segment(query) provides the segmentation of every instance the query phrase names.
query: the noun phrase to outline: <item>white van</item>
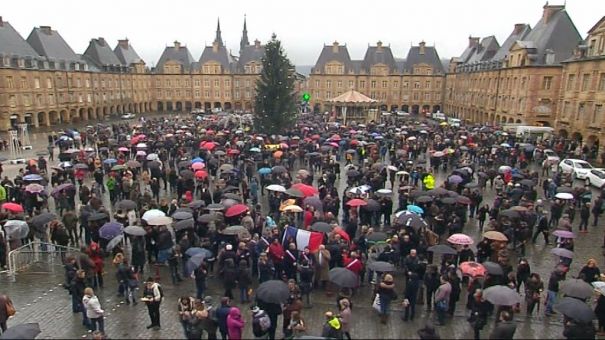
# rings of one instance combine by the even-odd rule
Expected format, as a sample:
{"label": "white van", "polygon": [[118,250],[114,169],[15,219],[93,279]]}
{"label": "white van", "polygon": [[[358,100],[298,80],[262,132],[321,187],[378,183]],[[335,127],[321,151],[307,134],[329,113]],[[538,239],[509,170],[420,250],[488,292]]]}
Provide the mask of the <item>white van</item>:
{"label": "white van", "polygon": [[436,120],[446,121],[446,117],[445,114],[440,112],[435,112],[437,113],[432,113],[432,118]]}
{"label": "white van", "polygon": [[461,120],[456,118],[448,118],[448,124],[451,126],[456,127],[460,127],[461,123]]}

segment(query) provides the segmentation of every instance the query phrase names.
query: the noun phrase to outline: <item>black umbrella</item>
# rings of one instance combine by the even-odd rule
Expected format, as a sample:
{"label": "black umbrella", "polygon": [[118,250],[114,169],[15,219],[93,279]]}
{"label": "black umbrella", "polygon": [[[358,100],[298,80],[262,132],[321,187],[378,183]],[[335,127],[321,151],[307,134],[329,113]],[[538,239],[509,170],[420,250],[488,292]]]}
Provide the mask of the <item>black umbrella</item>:
{"label": "black umbrella", "polygon": [[495,305],[504,306],[511,306],[521,302],[521,296],[516,291],[507,286],[501,285],[497,285],[486,288],[483,291],[482,297],[491,303]]}
{"label": "black umbrella", "polygon": [[586,299],[590,297],[594,294],[594,290],[592,286],[583,280],[579,279],[567,279],[561,283],[561,292],[567,296],[576,298],[581,299]]}
{"label": "black umbrella", "polygon": [[499,211],[499,216],[504,216],[510,218],[519,218],[520,216],[520,215],[519,211],[514,210],[510,209],[508,209],[500,212]]}
{"label": "black umbrella", "polygon": [[352,169],[348,171],[347,170],[347,174],[346,172],[347,177],[355,177],[360,175],[360,172],[358,170]]}
{"label": "black umbrella", "polygon": [[319,197],[315,196],[313,196],[305,198],[303,202],[305,206],[311,206],[317,210],[323,210],[323,203]]}
{"label": "black umbrella", "polygon": [[190,203],[189,202],[189,207],[196,209],[200,208],[205,206],[205,201],[201,200],[195,200]]}
{"label": "black umbrella", "polygon": [[336,267],[329,271],[329,281],[343,288],[356,288],[359,284],[359,280],[356,274],[350,270],[345,268],[340,267]]}
{"label": "black umbrella", "polygon": [[185,179],[192,179],[194,175],[194,174],[191,170],[185,169],[180,172],[180,176],[184,178]]}
{"label": "black umbrella", "polygon": [[121,210],[132,210],[136,209],[137,205],[136,202],[126,199],[119,201],[116,205],[116,209]]}
{"label": "black umbrella", "polygon": [[529,179],[524,179],[518,182],[520,183],[520,184],[528,187],[532,187],[536,184],[535,183],[533,180]]}
{"label": "black umbrella", "polygon": [[183,161],[181,161],[177,163],[178,168],[188,168],[191,164],[191,162],[187,160]]}
{"label": "black umbrella", "polygon": [[442,244],[438,244],[427,248],[428,251],[433,253],[438,254],[452,255],[457,254],[457,251],[453,248],[449,246]]}
{"label": "black umbrella", "polygon": [[573,189],[571,187],[561,186],[562,187],[558,187],[556,191],[558,193],[573,193]]}
{"label": "black umbrella", "polygon": [[0,335],[0,339],[34,339],[37,335],[41,333],[40,327],[38,323],[25,323],[14,326],[10,327]]}
{"label": "black umbrella", "polygon": [[426,194],[432,196],[438,196],[447,195],[448,191],[448,190],[445,189],[440,187],[438,188],[432,189],[427,191]]}
{"label": "black umbrella", "polygon": [[557,311],[566,316],[578,322],[585,323],[591,322],[596,316],[593,310],[584,302],[575,298],[569,297],[564,297],[552,307]]}
{"label": "black umbrella", "polygon": [[224,198],[226,198],[241,202],[242,201],[242,197],[240,195],[233,193],[225,193],[221,196]]}
{"label": "black umbrella", "polygon": [[283,166],[275,166],[272,168],[272,172],[275,173],[283,173],[287,172],[287,169]]}
{"label": "black umbrella", "polygon": [[482,263],[482,264],[486,269],[486,271],[491,275],[503,275],[504,273],[503,268],[497,263],[492,262],[491,261],[487,261]]}
{"label": "black umbrella", "polygon": [[464,185],[467,188],[474,188],[478,187],[478,183],[470,182],[472,183],[468,183]]}
{"label": "black umbrella", "polygon": [[259,285],[256,291],[256,298],[266,303],[282,304],[286,302],[290,296],[290,292],[287,284],[280,280],[270,280],[264,282]]}
{"label": "black umbrella", "polygon": [[395,266],[392,264],[388,262],[382,261],[374,261],[369,264],[368,267],[369,270],[379,272],[391,272],[395,271]]}
{"label": "black umbrella", "polygon": [[381,204],[377,201],[373,199],[369,199],[368,201],[367,199],[367,205],[363,207],[363,209],[375,212],[380,210],[381,208]]}
{"label": "black umbrella", "polygon": [[326,233],[331,231],[332,230],[331,226],[327,223],[325,222],[320,221],[313,223],[313,225],[311,227],[312,230]]}
{"label": "black umbrella", "polygon": [[382,232],[372,232],[366,236],[366,238],[368,241],[377,242],[384,241],[388,239],[388,235],[386,233]]}
{"label": "black umbrella", "polygon": [[215,221],[216,221],[218,216],[215,214],[202,214],[204,215],[200,215],[197,219],[198,222],[203,223],[209,223]]}
{"label": "black umbrella", "polygon": [[415,213],[407,212],[406,213],[402,213],[397,219],[397,223],[400,224],[413,228],[415,230],[417,230],[423,227],[428,227],[428,225],[424,219],[420,216]]}
{"label": "black umbrella", "polygon": [[191,213],[183,211],[177,211],[171,215],[172,218],[176,220],[185,220],[190,219],[193,217]]}
{"label": "black umbrella", "polygon": [[39,228],[43,226],[49,222],[57,219],[56,215],[52,213],[43,213],[41,214],[36,216],[32,218],[31,223],[35,228]]}
{"label": "black umbrella", "polygon": [[[222,191],[226,193],[233,192],[238,192],[239,190],[239,188],[234,186],[228,186],[226,187],[222,190]],[[238,195],[239,200],[240,199]]]}
{"label": "black umbrella", "polygon": [[94,212],[88,217],[88,221],[98,221],[109,218],[109,217],[106,213]]}
{"label": "black umbrella", "polygon": [[299,190],[295,188],[290,188],[285,191],[285,192],[288,196],[300,198],[304,197],[304,194]]}
{"label": "black umbrella", "polygon": [[451,204],[455,204],[457,202],[456,198],[452,197],[446,197],[439,200],[444,204],[450,205]]}
{"label": "black umbrella", "polygon": [[215,203],[207,206],[206,209],[212,211],[217,211],[224,210],[225,208],[224,206],[220,204]]}
{"label": "black umbrella", "polygon": [[423,203],[432,202],[433,200],[433,198],[432,197],[427,195],[428,196],[421,196],[415,199],[415,201],[419,203]]}

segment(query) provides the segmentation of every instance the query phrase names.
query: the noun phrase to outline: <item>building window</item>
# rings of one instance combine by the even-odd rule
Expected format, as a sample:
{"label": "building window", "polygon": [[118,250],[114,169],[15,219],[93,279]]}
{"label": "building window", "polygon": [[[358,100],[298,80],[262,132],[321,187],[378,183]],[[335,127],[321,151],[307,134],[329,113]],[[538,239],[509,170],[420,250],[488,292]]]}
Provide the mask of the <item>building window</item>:
{"label": "building window", "polygon": [[348,84],[349,89],[353,89],[354,85],[354,83],[351,79],[350,81],[349,79]]}
{"label": "building window", "polygon": [[320,81],[319,80],[315,80],[315,87],[318,88],[320,87]]}
{"label": "building window", "polygon": [[420,87],[420,83],[419,81],[415,81],[414,83],[414,87],[415,89],[419,89]]}
{"label": "building window", "polygon": [[14,81],[12,76],[7,76],[6,79],[6,87],[11,89],[14,88]]}
{"label": "building window", "polygon": [[583,119],[585,111],[585,103],[580,103],[578,107],[578,109],[576,119],[577,120]]}
{"label": "building window", "polygon": [[201,83],[199,79],[195,79],[194,82],[194,86],[196,87],[200,87],[201,85]]}
{"label": "building window", "polygon": [[430,101],[430,93],[425,93],[424,99],[426,100],[424,101]]}
{"label": "building window", "polygon": [[82,79],[78,78],[76,80],[76,87],[79,88],[81,87],[81,80]]}
{"label": "building window", "polygon": [[230,92],[228,91],[226,91],[224,95],[224,96],[226,99],[230,99]]}
{"label": "building window", "polygon": [[207,79],[205,79],[204,82],[204,87],[210,87],[210,81]]}
{"label": "building window", "polygon": [[404,81],[403,84],[403,88],[406,89],[409,87],[409,83],[408,81]]}
{"label": "building window", "polygon": [[337,83],[337,87],[340,88],[342,88],[342,82],[340,79]]}
{"label": "building window", "polygon": [[80,94],[78,97],[78,102],[81,103],[83,102],[83,96]]}
{"label": "building window", "polygon": [[41,88],[40,87],[40,78],[36,77],[35,79],[34,77],[34,87],[37,89]]}
{"label": "building window", "polygon": [[87,94],[87,102],[90,103],[92,102],[92,96],[91,94]]}
{"label": "building window", "polygon": [[49,94],[48,99],[48,101],[50,105],[54,105],[55,103],[55,101],[54,94]]}
{"label": "building window", "polygon": [[250,80],[246,80],[245,85],[246,87],[250,87]]}
{"label": "building window", "polygon": [[214,87],[219,87],[220,85],[219,86],[219,81],[220,80],[216,79],[214,81]]}
{"label": "building window", "polygon": [[566,90],[570,91],[573,90],[575,81],[575,74],[569,74],[568,77],[567,81]]}
{"label": "building window", "polygon": [[361,88],[365,88],[365,82],[366,81],[362,80],[358,83],[360,84],[359,87]]}
{"label": "building window", "polygon": [[417,93],[416,91],[413,95],[413,99],[414,101],[418,101],[419,97],[418,91]]}
{"label": "building window", "polygon": [[239,78],[238,80],[237,78],[234,82],[235,88],[239,88],[240,84]]}
{"label": "building window", "polygon": [[526,77],[523,77],[521,81],[521,89],[525,89],[526,85]]}
{"label": "building window", "polygon": [[189,87],[190,86],[190,82],[187,78],[184,82],[184,86],[187,87]]}
{"label": "building window", "polygon": [[551,89],[553,77],[551,76],[545,76],[543,77],[542,88],[544,90],[549,90]]}
{"label": "building window", "polygon": [[23,97],[23,104],[26,106],[30,106],[31,104],[31,96],[28,94],[24,94]]}
{"label": "building window", "polygon": [[245,98],[248,99],[252,96],[251,95],[250,90],[246,90],[245,94]]}
{"label": "building window", "polygon": [[590,84],[590,74],[586,73],[588,74],[584,74],[582,78],[582,86],[581,91],[585,91],[589,90]]}
{"label": "building window", "polygon": [[215,98],[219,98],[220,96],[220,91],[216,90],[215,93]]}
{"label": "building window", "polygon": [[428,89],[430,88],[431,84],[431,82],[430,81],[426,81],[425,84],[425,88]]}
{"label": "building window", "polygon": [[436,81],[436,88],[439,89],[441,88],[441,81]]}
{"label": "building window", "polygon": [[234,97],[235,99],[239,99],[240,97],[240,93],[239,91],[235,91],[234,93]]}
{"label": "building window", "polygon": [[605,91],[605,73],[601,73],[600,75],[599,84],[599,91]]}
{"label": "building window", "polygon": [[388,81],[382,81],[382,88],[387,88],[388,86]]}
{"label": "building window", "polygon": [[399,86],[399,82],[398,81],[394,81],[393,84],[393,88],[398,88]]}
{"label": "building window", "polygon": [[328,91],[327,90],[325,99],[330,99],[331,97],[331,91]]}
{"label": "building window", "polygon": [[229,88],[231,85],[231,83],[229,79],[228,79],[224,81],[225,87]]}
{"label": "building window", "polygon": [[175,90],[175,97],[178,97],[176,98],[180,97],[180,90]]}
{"label": "building window", "polygon": [[209,90],[205,90],[204,95],[207,99],[208,98],[210,97],[210,92]]}
{"label": "building window", "polygon": [[594,123],[596,123],[600,116],[601,117],[603,113],[603,108],[602,104],[596,104],[594,110],[591,122]]}
{"label": "building window", "polygon": [[371,88],[376,88],[376,81],[371,81]]}
{"label": "building window", "polygon": [[372,92],[371,91],[370,96],[372,99],[376,99],[376,92]]}

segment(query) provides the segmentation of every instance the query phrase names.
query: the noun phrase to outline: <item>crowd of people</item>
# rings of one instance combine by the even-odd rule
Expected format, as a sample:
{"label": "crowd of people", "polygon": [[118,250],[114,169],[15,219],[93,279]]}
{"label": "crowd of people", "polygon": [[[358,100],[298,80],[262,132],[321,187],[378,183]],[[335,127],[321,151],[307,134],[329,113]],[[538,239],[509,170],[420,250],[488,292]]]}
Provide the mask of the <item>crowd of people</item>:
{"label": "crowd of people", "polygon": [[[119,295],[129,304],[146,303],[151,321],[149,329],[160,330],[160,304],[165,298],[158,274],[166,265],[173,285],[192,277],[196,296],[182,296],[178,302],[178,318],[188,339],[217,338],[240,339],[248,326],[256,337],[275,339],[280,314],[284,338],[294,338],[309,333],[304,307],[313,308],[312,291],[322,291],[337,298],[334,308],[326,311],[322,337],[351,339],[353,302],[371,304],[379,315],[379,323],[386,324],[394,308],[401,311],[400,319],[407,323],[418,317],[417,306],[422,305],[435,317],[417,332],[421,338],[438,338],[437,329],[454,316],[466,294],[465,314],[477,340],[493,315],[490,338],[513,338],[516,314],[535,315],[543,303],[545,316],[564,315],[564,335],[570,338],[592,338],[605,330],[605,296],[599,293],[605,284],[594,258],[578,273],[570,273],[576,233],[588,233],[591,215],[595,227],[604,208],[602,192],[595,195],[589,185],[579,185],[545,156],[546,149],[581,158],[594,158],[597,151],[576,142],[559,139],[522,140],[493,126],[454,126],[414,117],[394,125],[374,123],[344,126],[313,115],[302,115],[294,126],[278,135],[262,135],[229,115],[143,119],[135,123],[100,124],[49,136],[49,148],[38,153],[12,180],[6,175],[0,184],[3,227],[0,243],[0,265],[5,266],[7,253],[34,240],[56,244],[66,265],[65,287],[71,295],[73,313],[82,313],[83,325],[93,332],[104,333],[104,312],[94,290],[103,289],[105,272],[115,272]],[[534,272],[525,249],[541,236],[558,260],[549,273]],[[594,313],[587,320],[561,306],[569,297],[587,308],[591,298],[597,301]],[[219,281],[224,292],[217,301],[208,291],[209,283]],[[355,297],[370,289],[371,301],[355,301]],[[253,323],[247,326],[244,313],[249,313]]]}

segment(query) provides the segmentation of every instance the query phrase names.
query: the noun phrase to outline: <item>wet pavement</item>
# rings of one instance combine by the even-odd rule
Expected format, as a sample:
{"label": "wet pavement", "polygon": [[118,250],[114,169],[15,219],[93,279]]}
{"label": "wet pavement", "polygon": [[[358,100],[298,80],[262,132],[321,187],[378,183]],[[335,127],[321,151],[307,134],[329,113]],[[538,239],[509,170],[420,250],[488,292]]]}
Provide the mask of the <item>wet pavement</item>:
{"label": "wet pavement", "polygon": [[[17,315],[8,321],[9,326],[25,322],[39,322],[42,332],[38,338],[85,338],[87,334],[81,323],[81,316],[72,314],[70,296],[60,285],[63,281],[63,271],[60,266],[37,265],[27,272],[18,274],[14,282],[5,274],[0,274],[0,292],[10,296],[17,310]],[[174,286],[170,281],[167,268],[161,268],[161,276],[166,297],[161,306],[162,329],[158,331],[147,330],[145,326],[150,323],[145,306],[141,303],[136,306],[127,306],[116,296],[117,288],[114,268],[107,262],[105,287],[97,291],[102,306],[108,313],[105,320],[105,329],[109,338],[185,338],[177,316],[177,300],[181,295],[195,295],[194,282],[190,278]],[[353,305],[351,334],[353,338],[417,338],[416,331],[433,318],[432,314],[425,312],[426,307],[422,305],[417,306],[417,316],[413,322],[403,322],[399,317],[400,306],[395,306],[387,325],[380,324],[376,313],[371,306],[371,288],[367,286],[360,288],[352,299]],[[562,338],[561,316],[545,317],[540,313],[532,317],[525,317],[525,309],[522,304],[522,312],[514,317],[518,327],[515,338]],[[595,258],[604,270],[602,246],[604,222],[596,227],[589,227],[589,234],[579,234],[575,242],[575,257],[569,274],[576,275],[588,258]],[[304,309],[302,313],[308,327],[307,335],[319,335],[324,322],[323,313],[328,310],[336,311],[335,296],[326,296],[324,291],[315,291],[312,297],[313,308]],[[550,272],[559,259],[549,254],[552,246],[545,246],[539,237],[537,245],[528,245],[526,255],[533,270],[541,275],[546,284]],[[464,288],[455,315],[445,326],[436,328],[443,338],[473,338],[472,330],[466,320],[467,314],[464,305],[466,301],[466,292]],[[47,141],[45,132],[30,132],[33,150],[24,152],[24,158],[33,157],[36,151],[45,150]],[[217,278],[210,278],[207,295],[212,295],[217,303],[223,291]],[[252,338],[249,305],[239,305],[246,320],[244,338]],[[463,231],[478,241],[481,237],[475,220],[470,220]],[[10,165],[5,162],[3,175],[14,176],[22,165]],[[403,296],[402,277],[396,276],[395,281],[399,297]],[[492,190],[487,189],[484,195],[484,202],[492,204],[494,196]],[[494,324],[493,316],[481,334],[486,339]],[[442,171],[437,175],[437,184],[441,183],[448,174]],[[281,317],[278,327],[278,337],[281,337]],[[575,231],[579,222],[577,217],[574,224]],[[8,156],[8,152],[1,152],[0,156]],[[340,192],[345,185],[342,178]],[[517,263],[513,256],[512,263]]]}

